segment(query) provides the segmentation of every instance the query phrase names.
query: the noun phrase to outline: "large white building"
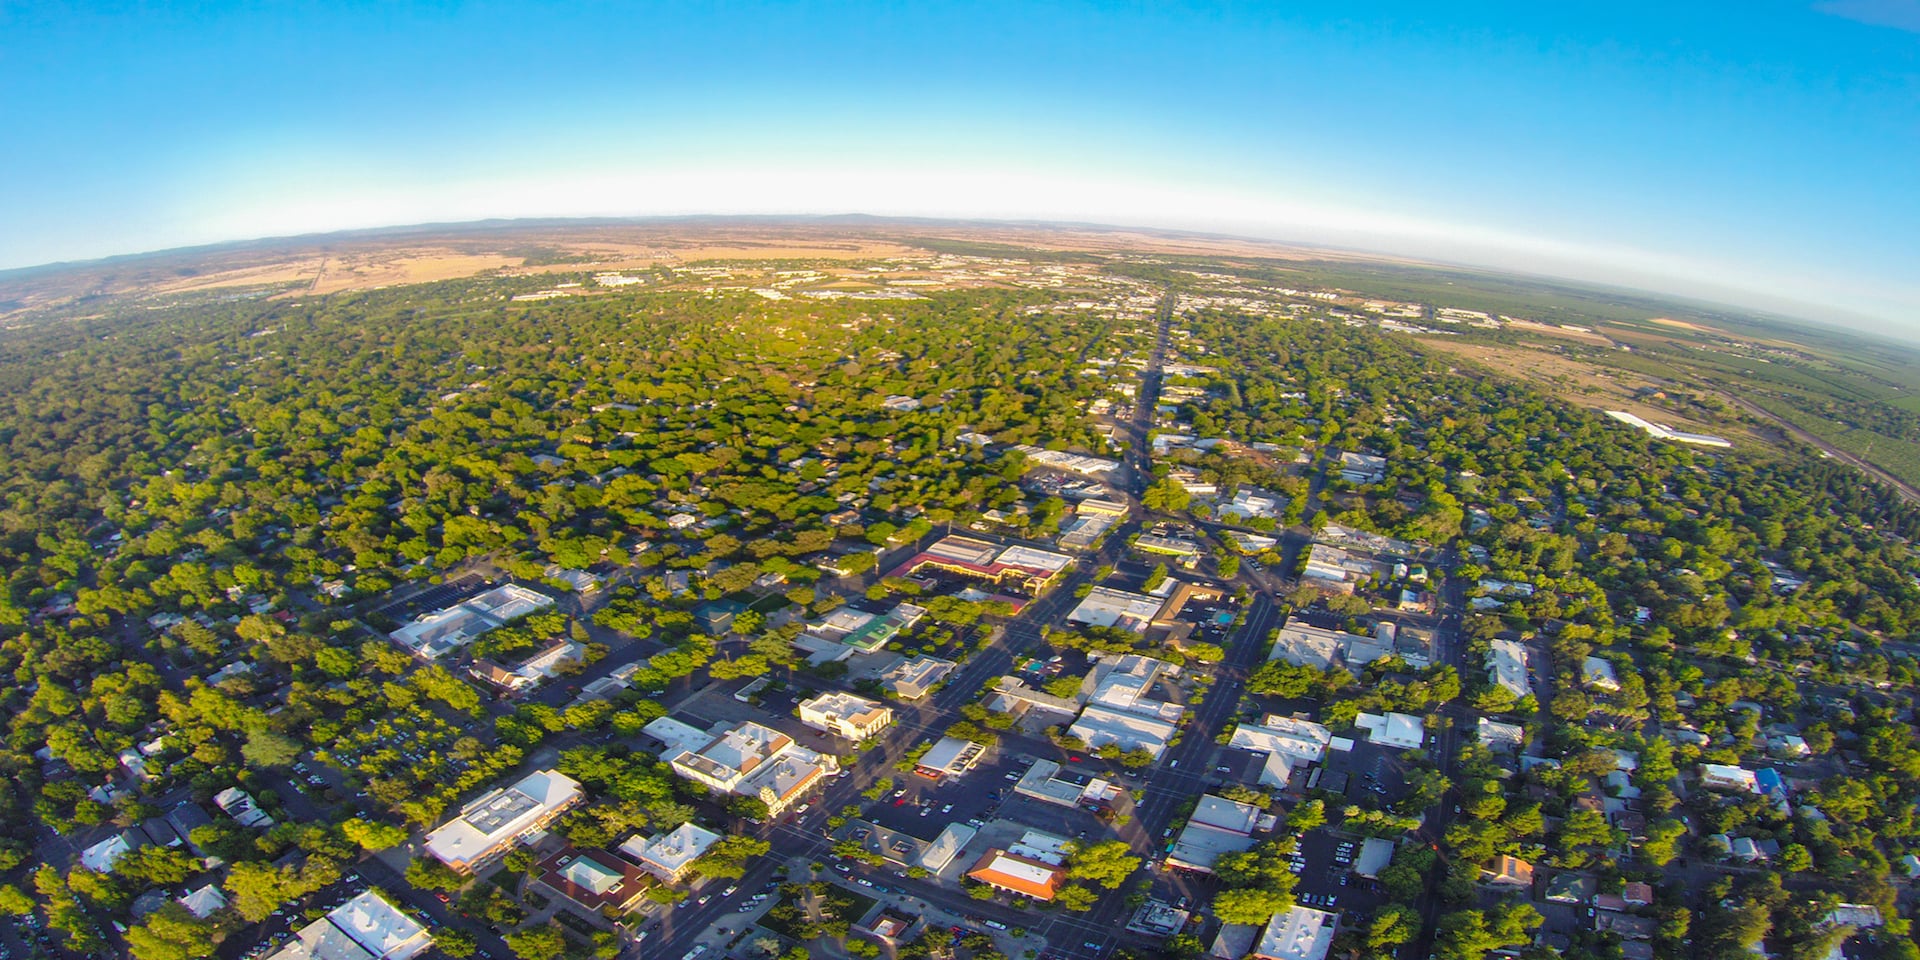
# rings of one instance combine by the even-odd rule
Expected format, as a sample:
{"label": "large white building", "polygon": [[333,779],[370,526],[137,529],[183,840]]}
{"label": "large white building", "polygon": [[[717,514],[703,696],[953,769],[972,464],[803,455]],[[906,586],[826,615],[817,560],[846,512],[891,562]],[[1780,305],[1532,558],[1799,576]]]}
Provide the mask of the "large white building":
{"label": "large white building", "polygon": [[1318,723],[1270,714],[1259,724],[1240,724],[1232,733],[1228,746],[1268,756],[1258,782],[1269,786],[1284,787],[1288,784],[1294,765],[1321,761],[1332,738],[1329,729]]}
{"label": "large white building", "polygon": [[1526,647],[1518,641],[1503,639],[1491,640],[1488,659],[1490,681],[1517,697],[1524,697],[1530,694],[1528,661]]}
{"label": "large white building", "polygon": [[862,741],[874,736],[893,722],[893,709],[870,700],[841,691],[832,691],[798,703],[798,718],[809,727],[854,741]]}
{"label": "large white building", "polygon": [[336,908],[320,919],[300,929],[291,941],[271,956],[270,960],[407,960],[427,950],[432,944],[432,937],[421,924],[400,911],[374,891],[366,891]]}
{"label": "large white building", "polygon": [[388,635],[396,643],[425,659],[436,659],[471,642],[480,636],[510,621],[552,605],[555,600],[535,591],[508,583],[452,606],[423,615]]}
{"label": "large white building", "polygon": [[671,831],[646,838],[635,835],[620,845],[620,851],[630,857],[644,870],[667,883],[677,882],[683,878],[697,859],[720,840],[720,835],[689,822]]}
{"label": "large white building", "polygon": [[785,734],[757,723],[721,724],[705,734],[688,735],[689,725],[662,718],[649,723],[644,731],[669,744],[662,755],[676,773],[717,793],[758,798],[777,817],[827,777],[839,769],[836,759],[801,746]]}
{"label": "large white building", "polygon": [[1363,666],[1393,653],[1393,641],[1378,635],[1353,634],[1317,626],[1290,616],[1276,633],[1269,660],[1279,660],[1324,671],[1342,665],[1357,675]]}
{"label": "large white building", "polygon": [[1322,960],[1327,954],[1338,925],[1338,914],[1294,905],[1288,910],[1274,915],[1249,955],[1264,960]]}
{"label": "large white building", "polygon": [[458,816],[426,835],[426,851],[460,874],[471,874],[478,865],[510,849],[521,837],[548,824],[584,797],[579,782],[553,769],[534,772],[509,786],[491,790],[463,806]]}
{"label": "large white building", "polygon": [[1260,810],[1252,805],[1212,795],[1202,795],[1165,861],[1170,866],[1197,872],[1212,873],[1214,864],[1222,854],[1247,850],[1253,846],[1252,834],[1259,820]]}
{"label": "large white building", "polygon": [[1095,586],[1066,617],[1069,622],[1105,627],[1114,627],[1144,634],[1162,606],[1161,598],[1103,587]]}

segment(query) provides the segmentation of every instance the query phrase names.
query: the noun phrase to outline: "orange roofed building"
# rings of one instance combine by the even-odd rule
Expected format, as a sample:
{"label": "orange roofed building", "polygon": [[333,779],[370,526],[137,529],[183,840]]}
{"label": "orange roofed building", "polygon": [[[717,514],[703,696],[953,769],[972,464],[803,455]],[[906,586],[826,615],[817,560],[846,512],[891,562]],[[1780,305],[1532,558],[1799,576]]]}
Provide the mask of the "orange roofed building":
{"label": "orange roofed building", "polygon": [[1056,896],[1065,873],[1061,868],[1039,861],[1011,854],[1002,849],[995,848],[988,851],[966,876],[997,889],[1049,903]]}

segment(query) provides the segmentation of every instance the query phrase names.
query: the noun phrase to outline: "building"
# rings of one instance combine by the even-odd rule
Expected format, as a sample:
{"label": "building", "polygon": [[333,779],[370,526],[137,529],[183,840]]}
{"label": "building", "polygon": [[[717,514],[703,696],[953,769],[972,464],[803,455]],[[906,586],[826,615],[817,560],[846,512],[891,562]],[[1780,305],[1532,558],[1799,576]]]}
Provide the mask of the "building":
{"label": "building", "polygon": [[639,866],[602,851],[576,849],[569,846],[539,862],[535,879],[542,885],[594,914],[608,909],[625,912],[637,907],[646,889],[653,885],[648,873]]}
{"label": "building", "polygon": [[1526,648],[1521,642],[1505,639],[1494,639],[1490,643],[1487,665],[1491,682],[1509,692],[1517,699],[1530,695],[1528,656]]}
{"label": "building", "polygon": [[1582,662],[1582,681],[1588,686],[1604,692],[1617,692],[1620,688],[1613,663],[1596,656],[1586,656]]}
{"label": "building", "polygon": [[798,703],[798,718],[809,727],[853,741],[864,741],[876,735],[893,722],[893,709],[870,700],[841,691],[832,691]]}
{"label": "building", "polygon": [[1276,495],[1243,487],[1237,490],[1229,502],[1219,507],[1217,512],[1220,516],[1237,518],[1243,520],[1258,517],[1277,518],[1280,514],[1282,499]]}
{"label": "building", "polygon": [[1201,546],[1192,540],[1151,534],[1142,534],[1134,540],[1134,547],[1145,553],[1172,556],[1179,565],[1191,568],[1196,564],[1202,555]]}
{"label": "building", "polygon": [[738,601],[727,599],[721,599],[704,603],[696,607],[693,612],[695,620],[706,633],[717,636],[723,636],[731,631],[733,623],[737,616],[747,610],[746,605]]}
{"label": "building", "polygon": [[1017,855],[1003,849],[995,848],[987,851],[966,875],[970,878],[1000,890],[1048,903],[1055,897],[1065,877],[1065,869],[1039,860]]}
{"label": "building", "polygon": [[895,665],[882,676],[881,683],[888,693],[903,700],[916,700],[925,696],[947,678],[956,668],[956,662],[922,654]]}
{"label": "building", "polygon": [[1037,720],[1042,725],[1049,726],[1072,722],[1081,707],[1080,700],[1058,697],[1028,687],[1019,677],[1004,676],[997,681],[994,692],[985,703],[990,711],[1010,714],[1022,720]]}
{"label": "building", "polygon": [[1265,960],[1325,960],[1338,924],[1337,914],[1294,905],[1286,911],[1275,915],[1269,922],[1248,956]]}
{"label": "building", "polygon": [[777,817],[839,768],[835,759],[798,745],[791,737],[758,723],[720,724],[706,734],[682,724],[671,730],[661,719],[650,722],[644,731],[668,742],[669,748],[662,755],[679,776],[702,785],[714,793],[757,798],[767,806],[770,814]]}
{"label": "building", "polygon": [[1362,712],[1355,718],[1355,726],[1368,732],[1369,742],[1396,749],[1412,749],[1421,747],[1425,738],[1424,724],[1421,718],[1406,714],[1394,712],[1378,715]]}
{"label": "building", "polygon": [[1360,850],[1352,865],[1352,872],[1356,875],[1371,879],[1377,879],[1379,873],[1389,865],[1397,848],[1394,842],[1379,838],[1366,838],[1363,842]]}
{"label": "building", "polygon": [[437,659],[472,642],[476,638],[511,621],[553,605],[554,599],[510,582],[462,602],[418,617],[411,623],[389,634],[390,639],[416,655],[429,660]]}
{"label": "building", "polygon": [[973,741],[950,737],[942,737],[916,761],[914,772],[918,775],[935,780],[961,776],[972,769],[986,753],[987,746]]}
{"label": "building", "polygon": [[1535,871],[1529,862],[1508,855],[1501,855],[1496,857],[1490,866],[1482,870],[1482,879],[1489,884],[1527,889],[1531,887]]}
{"label": "building", "polygon": [[176,899],[176,901],[195,917],[203,920],[212,916],[228,904],[227,898],[218,886],[208,883]]}
{"label": "building", "polygon": [[1754,771],[1735,766],[1713,763],[1700,764],[1700,780],[1703,787],[1710,789],[1756,793],[1760,792],[1758,780]]}
{"label": "building", "polygon": [[1343,666],[1357,675],[1364,665],[1393,654],[1392,638],[1349,633],[1317,626],[1290,616],[1278,630],[1268,660],[1278,660],[1323,671]]}
{"label": "building", "polygon": [[1300,580],[1313,586],[1351,594],[1355,588],[1378,572],[1378,565],[1370,559],[1356,555],[1340,547],[1316,542],[1310,548],[1306,564],[1300,575]]}
{"label": "building", "polygon": [[1260,810],[1252,805],[1212,795],[1203,794],[1165,859],[1168,866],[1197,872],[1212,873],[1214,863],[1221,855],[1250,849],[1253,845],[1252,834],[1260,817]]}
{"label": "building", "polygon": [[237,787],[228,787],[214,796],[214,802],[219,808],[245,827],[266,829],[274,826],[275,820],[259,808],[251,795]]}
{"label": "building", "polygon": [[1079,739],[1091,749],[1098,749],[1113,743],[1124,751],[1143,750],[1158,761],[1177,732],[1177,724],[1144,715],[1097,704],[1089,703],[1067,733]]}
{"label": "building", "polygon": [[1729,448],[1733,445],[1725,439],[1717,436],[1677,431],[1666,425],[1650,422],[1629,412],[1609,410],[1605,412],[1608,417],[1641,430],[1655,439],[1705,446]]}
{"label": "building", "polygon": [[1058,762],[1037,758],[1015,784],[1014,790],[1016,794],[1060,806],[1096,811],[1110,808],[1122,792],[1119,786],[1105,779],[1067,771]]}
{"label": "building", "polygon": [[720,835],[689,822],[669,832],[658,834],[651,838],[631,837],[619,847],[620,852],[631,858],[644,870],[666,883],[676,883],[683,879],[695,861],[720,839]]}
{"label": "building", "polygon": [[433,941],[425,927],[393,906],[379,894],[370,890],[358,895],[297,932],[292,940],[271,956],[269,960],[408,960],[428,949]]}
{"label": "building", "polygon": [[553,769],[533,772],[510,786],[493,789],[462,806],[460,815],[426,835],[426,851],[459,874],[472,874],[477,866],[505,852],[527,834],[545,827],[584,797],[579,782]]}
{"label": "building", "polygon": [[1296,765],[1321,761],[1332,739],[1329,729],[1315,722],[1269,714],[1261,724],[1242,724],[1236,727],[1229,739],[1229,747],[1266,755],[1259,781],[1262,785],[1286,787]]}
{"label": "building", "polygon": [[1480,743],[1496,749],[1517,749],[1525,745],[1525,731],[1521,725],[1494,721],[1481,716],[1477,721],[1477,737]]}
{"label": "building", "polygon": [[1066,617],[1067,621],[1102,627],[1112,627],[1144,634],[1155,619],[1162,606],[1162,601],[1156,597],[1099,586],[1095,586]]}
{"label": "building", "polygon": [[81,866],[98,873],[108,873],[122,857],[145,844],[145,838],[132,829],[120,831],[84,849],[80,855]]}
{"label": "building", "polygon": [[989,542],[967,537],[948,536],[896,567],[889,576],[904,577],[929,568],[1019,589],[1031,595],[1043,593],[1073,561],[1070,556],[1016,545],[1003,548]]}
{"label": "building", "polygon": [[1359,485],[1380,483],[1386,478],[1387,461],[1384,457],[1351,451],[1340,453],[1338,465],[1341,478],[1347,482]]}

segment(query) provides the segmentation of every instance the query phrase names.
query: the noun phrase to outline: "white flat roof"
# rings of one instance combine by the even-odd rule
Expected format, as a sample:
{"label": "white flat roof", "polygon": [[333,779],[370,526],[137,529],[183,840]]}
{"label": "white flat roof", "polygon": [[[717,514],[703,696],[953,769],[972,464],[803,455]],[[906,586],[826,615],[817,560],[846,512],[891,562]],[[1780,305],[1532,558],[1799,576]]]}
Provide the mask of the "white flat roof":
{"label": "white flat roof", "polygon": [[425,840],[428,851],[447,864],[469,863],[505,840],[518,836],[547,814],[574,801],[581,793],[579,782],[553,769],[533,772],[508,787],[496,789],[482,795],[464,806],[459,816],[430,833]]}
{"label": "white flat roof", "polygon": [[1268,924],[1253,951],[1253,955],[1274,960],[1322,960],[1328,952],[1337,924],[1338,917],[1332,913],[1299,906],[1295,906],[1284,913],[1276,914]]}

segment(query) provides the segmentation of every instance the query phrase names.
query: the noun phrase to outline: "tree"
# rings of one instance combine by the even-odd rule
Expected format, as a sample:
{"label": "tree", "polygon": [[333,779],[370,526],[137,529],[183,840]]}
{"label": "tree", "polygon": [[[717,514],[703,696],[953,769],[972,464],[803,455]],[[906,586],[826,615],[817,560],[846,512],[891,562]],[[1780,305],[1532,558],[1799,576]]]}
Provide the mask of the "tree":
{"label": "tree", "polygon": [[375,852],[393,847],[405,841],[407,837],[407,831],[399,826],[368,821],[360,818],[352,818],[340,824],[342,835],[368,852]]}
{"label": "tree", "polygon": [[434,935],[434,945],[443,953],[457,960],[464,960],[476,952],[478,945],[473,935],[463,930],[451,928],[442,928]]}
{"label": "tree", "polygon": [[174,902],[169,902],[146,918],[144,923],[128,928],[126,938],[130,954],[137,960],[195,960],[213,956],[213,924],[196,917],[183,906]]}
{"label": "tree", "polygon": [[1073,912],[1087,912],[1097,904],[1098,897],[1090,888],[1076,884],[1070,884],[1059,888],[1053,902]]}
{"label": "tree", "polygon": [[1641,847],[1641,855],[1655,866],[1664,866],[1676,857],[1678,840],[1686,834],[1686,826],[1677,819],[1663,818],[1654,821],[1648,825],[1646,838]]}
{"label": "tree", "polygon": [[290,765],[298,757],[302,747],[299,741],[285,735],[265,729],[250,731],[242,748],[242,755],[251,766],[260,769],[282,768]]}
{"label": "tree", "polygon": [[1304,833],[1324,825],[1327,820],[1324,801],[1317,799],[1301,802],[1287,816],[1286,823],[1288,832],[1296,834]]}
{"label": "tree", "polygon": [[0,885],[0,914],[15,916],[23,916],[30,913],[34,910],[34,904],[31,898],[16,886],[11,884]]}
{"label": "tree", "polygon": [[1191,502],[1191,495],[1184,485],[1171,477],[1166,477],[1151,486],[1141,496],[1142,505],[1150,510],[1167,513],[1176,513],[1186,510]]}
{"label": "tree", "polygon": [[507,935],[504,939],[510,949],[522,960],[558,960],[566,954],[567,942],[561,929],[553,920],[544,925],[523,930]]}
{"label": "tree", "polygon": [[1124,841],[1110,840],[1083,847],[1075,845],[1070,849],[1067,867],[1068,873],[1073,879],[1093,881],[1109,889],[1116,889],[1140,866],[1141,858],[1132,854],[1130,846]]}
{"label": "tree", "polygon": [[1215,897],[1213,905],[1214,914],[1224,923],[1255,925],[1265,924],[1275,913],[1292,905],[1290,896],[1262,888],[1239,888],[1220,891]]}

